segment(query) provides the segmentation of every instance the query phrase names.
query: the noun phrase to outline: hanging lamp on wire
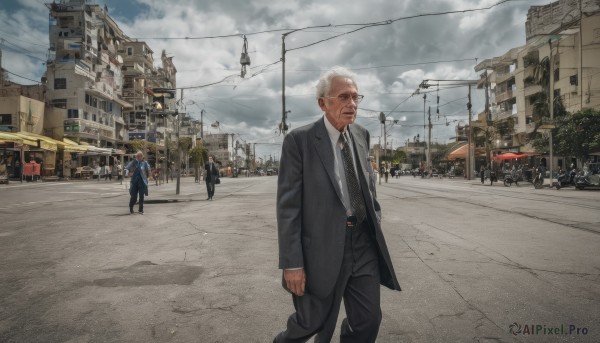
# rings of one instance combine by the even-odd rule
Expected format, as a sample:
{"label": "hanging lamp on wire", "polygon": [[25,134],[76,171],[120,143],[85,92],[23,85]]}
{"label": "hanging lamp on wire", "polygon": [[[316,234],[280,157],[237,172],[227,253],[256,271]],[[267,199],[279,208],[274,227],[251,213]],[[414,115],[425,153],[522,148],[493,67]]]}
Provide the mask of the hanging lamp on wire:
{"label": "hanging lamp on wire", "polygon": [[241,77],[244,78],[246,73],[246,67],[250,65],[251,64],[250,59],[248,52],[248,44],[247,39],[245,35],[243,35],[243,39],[244,43],[243,42],[243,47],[240,59],[241,69]]}

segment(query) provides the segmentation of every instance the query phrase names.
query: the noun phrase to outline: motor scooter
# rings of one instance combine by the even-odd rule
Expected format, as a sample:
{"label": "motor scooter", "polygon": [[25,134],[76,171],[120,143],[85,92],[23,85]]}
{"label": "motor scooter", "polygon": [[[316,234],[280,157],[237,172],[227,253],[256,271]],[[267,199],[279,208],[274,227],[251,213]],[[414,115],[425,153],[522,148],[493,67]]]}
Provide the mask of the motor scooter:
{"label": "motor scooter", "polygon": [[490,170],[490,185],[493,185],[493,182],[498,182],[498,180],[496,172],[492,170],[491,172]]}
{"label": "motor scooter", "polygon": [[518,186],[518,182],[523,180],[522,173],[522,169],[517,169],[519,170],[512,171],[509,173],[505,174],[504,179],[504,186],[509,187],[514,183]]}
{"label": "motor scooter", "polygon": [[551,187],[555,187],[558,190],[565,187],[576,186],[575,179],[577,173],[576,169],[572,169],[568,174],[563,170],[560,171],[556,182],[553,183]]}
{"label": "motor scooter", "polygon": [[544,174],[543,176],[544,171],[540,167],[536,167],[534,171],[534,178],[532,181],[533,184],[535,189],[538,189],[543,187],[544,179]]}

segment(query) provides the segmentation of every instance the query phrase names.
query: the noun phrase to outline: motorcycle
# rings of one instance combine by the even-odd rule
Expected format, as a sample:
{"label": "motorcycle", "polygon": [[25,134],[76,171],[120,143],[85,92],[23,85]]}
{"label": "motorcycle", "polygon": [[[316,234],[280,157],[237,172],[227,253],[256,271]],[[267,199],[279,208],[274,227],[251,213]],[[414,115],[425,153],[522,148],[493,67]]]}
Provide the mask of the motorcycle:
{"label": "motorcycle", "polygon": [[565,171],[561,171],[557,178],[557,181],[553,183],[552,187],[553,186],[558,190],[565,187],[574,186],[576,185],[575,179],[577,174],[577,171],[573,168],[569,174],[568,175]]}
{"label": "motorcycle", "polygon": [[491,171],[490,174],[490,185],[493,185],[493,182],[498,182],[498,180],[497,175],[495,171]]}
{"label": "motorcycle", "polygon": [[543,174],[544,172],[541,167],[540,169],[539,167],[535,169],[534,178],[532,181],[533,184],[535,189],[539,189],[543,187],[544,180],[544,176]]}
{"label": "motorcycle", "polygon": [[504,175],[504,186],[509,187],[514,183],[518,186],[518,181],[523,181],[522,172],[520,168],[519,170],[513,171]]}
{"label": "motorcycle", "polygon": [[576,177],[575,185],[576,189],[580,190],[585,189],[600,189],[600,163],[591,163],[588,168],[584,175]]}

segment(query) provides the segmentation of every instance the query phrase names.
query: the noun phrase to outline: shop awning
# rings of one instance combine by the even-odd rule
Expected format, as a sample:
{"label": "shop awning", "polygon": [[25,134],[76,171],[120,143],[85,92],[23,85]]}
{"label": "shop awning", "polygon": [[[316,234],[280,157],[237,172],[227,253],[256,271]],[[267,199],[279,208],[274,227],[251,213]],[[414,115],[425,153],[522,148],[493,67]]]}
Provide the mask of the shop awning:
{"label": "shop awning", "polygon": [[496,156],[495,159],[498,160],[508,160],[520,158],[527,157],[528,155],[524,153],[518,153],[520,154],[509,152],[507,153],[501,154]]}
{"label": "shop awning", "polygon": [[21,131],[16,133],[11,133],[19,138],[23,139],[23,143],[28,145],[38,147],[45,150],[57,152],[58,146],[64,144],[63,142],[52,139],[52,138],[25,131]]}
{"label": "shop awning", "polygon": [[23,144],[33,145],[37,146],[37,141],[32,140],[28,140],[17,136],[12,133],[2,132],[0,132],[0,141]]}
{"label": "shop awning", "polygon": [[[466,160],[468,152],[468,144],[465,144],[459,147],[458,147],[449,153],[447,159],[448,160],[452,161],[460,159]],[[475,148],[475,156],[478,157],[485,156],[485,149],[483,148]]]}
{"label": "shop awning", "polygon": [[79,145],[78,143],[71,140],[67,138],[63,138],[64,146],[64,152],[79,153],[87,152],[88,148],[87,146]]}

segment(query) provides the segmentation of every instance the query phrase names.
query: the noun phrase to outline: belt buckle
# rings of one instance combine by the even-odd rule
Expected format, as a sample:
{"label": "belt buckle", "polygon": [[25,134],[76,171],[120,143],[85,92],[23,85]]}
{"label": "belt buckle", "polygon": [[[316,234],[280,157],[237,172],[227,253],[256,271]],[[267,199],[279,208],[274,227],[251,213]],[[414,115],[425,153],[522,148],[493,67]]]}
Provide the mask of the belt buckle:
{"label": "belt buckle", "polygon": [[348,228],[350,229],[355,227],[357,223],[357,217],[353,215],[349,216],[348,216],[346,220],[346,228]]}

